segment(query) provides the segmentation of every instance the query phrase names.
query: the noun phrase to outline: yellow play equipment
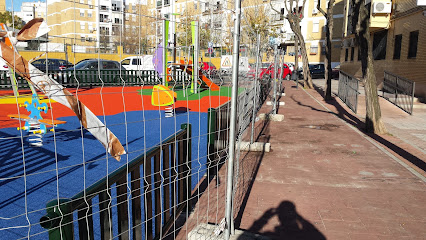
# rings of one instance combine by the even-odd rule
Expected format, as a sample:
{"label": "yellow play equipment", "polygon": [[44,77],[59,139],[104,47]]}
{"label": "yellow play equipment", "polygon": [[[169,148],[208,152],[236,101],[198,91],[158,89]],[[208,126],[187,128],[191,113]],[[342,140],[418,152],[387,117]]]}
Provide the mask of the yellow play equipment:
{"label": "yellow play equipment", "polygon": [[153,88],[151,98],[151,104],[154,106],[168,106],[173,105],[177,97],[177,93],[171,90],[167,87],[163,85],[155,85]]}

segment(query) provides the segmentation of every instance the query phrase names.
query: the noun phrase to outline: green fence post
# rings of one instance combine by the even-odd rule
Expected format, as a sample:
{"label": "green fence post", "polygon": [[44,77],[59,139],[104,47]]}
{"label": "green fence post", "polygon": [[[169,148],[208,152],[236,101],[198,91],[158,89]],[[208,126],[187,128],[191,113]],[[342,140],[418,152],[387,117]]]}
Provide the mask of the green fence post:
{"label": "green fence post", "polygon": [[47,214],[40,218],[40,224],[43,228],[48,229],[49,236],[49,240],[73,240],[74,235],[73,232],[73,217],[71,209],[71,200],[67,199],[60,199],[56,199],[51,201],[46,204],[46,210]]}
{"label": "green fence post", "polygon": [[[209,108],[208,111],[208,154],[207,152],[208,160],[208,165],[207,163],[208,169],[208,174],[209,178],[210,178],[216,175],[216,167],[214,167],[215,161],[216,163],[215,148],[215,143],[217,138],[216,119],[217,113],[215,108]],[[211,166],[212,164],[213,162],[213,167]]]}
{"label": "green fence post", "polygon": [[187,156],[186,161],[187,164],[184,166],[184,170],[187,174],[186,179],[187,195],[186,200],[188,200],[188,206],[187,204],[188,209],[192,209],[191,193],[192,195],[191,177],[191,173],[192,165],[191,167],[192,157],[192,140],[191,142],[192,134],[192,128],[191,124],[187,123],[183,124],[181,124],[181,129],[185,129],[187,130],[187,134],[185,139],[184,140],[184,151],[185,155]]}
{"label": "green fence post", "polygon": [[208,155],[210,159],[211,157],[211,155],[214,154],[214,148],[216,137],[216,109],[212,108],[209,108],[208,111]]}

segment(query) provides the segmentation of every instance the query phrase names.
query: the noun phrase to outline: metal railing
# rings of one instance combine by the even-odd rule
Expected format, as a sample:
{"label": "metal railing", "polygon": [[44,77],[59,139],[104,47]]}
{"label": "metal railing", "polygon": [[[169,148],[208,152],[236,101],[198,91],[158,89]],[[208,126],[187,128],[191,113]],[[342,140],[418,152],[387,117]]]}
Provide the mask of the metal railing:
{"label": "metal railing", "polygon": [[339,75],[338,94],[339,98],[355,113],[357,113],[357,107],[359,91],[359,83],[358,79],[342,71],[340,71]]}
{"label": "metal railing", "polygon": [[[69,240],[74,239],[74,222],[77,222],[79,239],[94,239],[94,228],[100,229],[101,239],[112,239],[115,231],[121,239],[130,239],[130,235],[135,239],[160,239],[175,222],[180,213],[185,209],[190,201],[191,193],[191,124],[182,124],[180,130],[166,139],[159,145],[151,149],[74,196],[70,199],[55,199],[48,203],[46,207],[47,214],[40,219],[40,225],[49,230],[49,240],[55,240],[64,239]],[[92,204],[95,197],[98,197],[99,207]],[[113,198],[112,189],[115,184],[116,196]],[[93,206],[100,209],[97,213],[93,211]],[[112,217],[115,206],[117,217]],[[98,218],[95,222],[101,226],[95,226],[94,217]],[[77,219],[74,219],[74,212],[77,212]],[[132,233],[128,232],[131,228]],[[129,217],[129,208],[131,212]]]}
{"label": "metal railing", "polygon": [[413,112],[413,107],[415,87],[415,82],[414,82],[402,77],[386,71],[384,71],[384,77],[382,93],[382,97],[386,99],[411,115]]}
{"label": "metal railing", "polygon": [[[105,86],[123,85],[123,81],[128,85],[153,85],[160,84],[161,80],[155,70],[120,70],[112,70],[108,69],[100,70],[95,69],[91,70],[79,70],[73,71],[49,70],[46,74],[65,87],[86,87],[101,86],[103,81]],[[186,72],[180,71],[174,71],[172,74],[172,79],[179,85],[181,85],[183,81],[189,82],[192,78]],[[0,71],[0,88],[10,88],[10,81],[9,79],[10,75],[9,71]],[[15,74],[19,89],[20,88],[29,88],[26,80],[17,74]]]}

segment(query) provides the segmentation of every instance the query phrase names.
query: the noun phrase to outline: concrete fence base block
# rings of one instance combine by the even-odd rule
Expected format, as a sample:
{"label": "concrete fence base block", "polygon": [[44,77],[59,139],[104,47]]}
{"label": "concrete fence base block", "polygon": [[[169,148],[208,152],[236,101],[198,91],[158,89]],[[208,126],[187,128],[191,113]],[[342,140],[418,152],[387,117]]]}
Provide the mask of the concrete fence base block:
{"label": "concrete fence base block", "polygon": [[[272,106],[274,104],[270,101],[268,101],[265,103],[269,106]],[[281,106],[284,106],[285,104],[285,102],[279,102],[280,107]]]}
{"label": "concrete fence base block", "polygon": [[[192,240],[224,240],[225,238],[224,234],[223,232],[218,235],[215,234],[215,229],[216,231],[217,226],[212,224],[201,223],[190,232],[187,239]],[[230,240],[270,240],[270,238],[241,230],[235,230],[235,234],[230,236]]]}
{"label": "concrete fence base block", "polygon": [[280,122],[284,120],[284,115],[282,114],[269,114],[269,115],[262,113],[263,114],[259,114],[259,119],[263,120],[267,120],[265,119],[267,118],[272,121]]}
{"label": "concrete fence base block", "polygon": [[247,151],[260,152],[264,151],[265,152],[270,152],[271,148],[270,143],[267,143],[255,142],[251,144],[249,143],[251,142],[241,142],[240,145],[240,149],[243,151]]}

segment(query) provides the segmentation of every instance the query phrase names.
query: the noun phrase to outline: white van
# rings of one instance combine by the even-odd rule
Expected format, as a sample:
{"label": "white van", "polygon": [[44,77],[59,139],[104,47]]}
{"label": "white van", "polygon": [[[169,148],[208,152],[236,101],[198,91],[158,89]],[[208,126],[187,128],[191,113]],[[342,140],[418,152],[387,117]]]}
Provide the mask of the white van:
{"label": "white van", "polygon": [[127,70],[154,70],[153,60],[153,56],[151,55],[144,55],[142,56],[136,56],[128,57],[124,59],[121,61],[121,65]]}

